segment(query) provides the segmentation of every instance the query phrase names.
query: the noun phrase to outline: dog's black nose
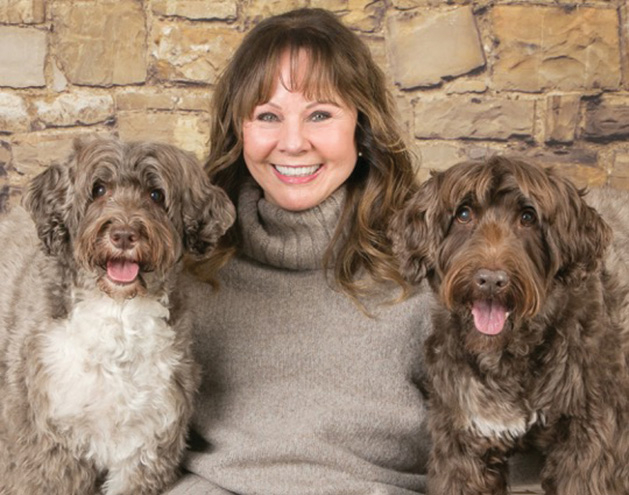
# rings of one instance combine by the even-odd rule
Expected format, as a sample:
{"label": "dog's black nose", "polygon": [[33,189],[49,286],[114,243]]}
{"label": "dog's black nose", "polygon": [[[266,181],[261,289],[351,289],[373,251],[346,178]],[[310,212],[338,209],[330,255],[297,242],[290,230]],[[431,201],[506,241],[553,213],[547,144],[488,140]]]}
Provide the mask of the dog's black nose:
{"label": "dog's black nose", "polygon": [[485,294],[492,295],[504,290],[509,285],[509,278],[506,272],[502,270],[479,269],[474,276],[474,282],[479,290]]}
{"label": "dog's black nose", "polygon": [[137,241],[137,234],[135,230],[127,226],[121,226],[119,227],[114,227],[110,230],[109,235],[111,241],[114,246],[119,249],[123,250],[127,250],[133,248]]}

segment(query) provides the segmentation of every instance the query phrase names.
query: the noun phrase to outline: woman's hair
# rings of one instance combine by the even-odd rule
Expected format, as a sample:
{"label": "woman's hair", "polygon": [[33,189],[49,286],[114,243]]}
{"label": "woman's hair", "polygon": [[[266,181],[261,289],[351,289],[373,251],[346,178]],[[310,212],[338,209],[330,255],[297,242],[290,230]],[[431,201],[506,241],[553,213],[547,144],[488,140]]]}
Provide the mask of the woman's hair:
{"label": "woman's hair", "polygon": [[[306,52],[309,66],[304,78],[291,77],[289,81],[281,81],[292,90],[302,90],[309,99],[341,98],[344,103],[357,109],[358,114],[355,138],[359,156],[355,169],[347,181],[348,196],[340,222],[324,260],[324,266],[334,269],[334,278],[341,290],[357,301],[379,282],[393,281],[403,289],[403,296],[408,295],[408,286],[400,275],[386,235],[387,226],[392,215],[417,187],[411,156],[404,144],[396,123],[393,99],[386,87],[384,75],[373,59],[367,46],[331,13],[326,10],[303,8],[272,17],[261,22],[247,34],[217,83],[213,100],[214,118],[211,131],[211,147],[207,170],[212,181],[225,189],[235,204],[241,184],[249,177],[242,155],[243,147],[242,129],[243,121],[251,117],[255,107],[266,102],[271,98],[279,72],[280,59],[285,52],[290,54],[291,76],[295,76],[300,52]],[[223,265],[240,245],[238,228],[231,227],[207,267],[211,270]]]}

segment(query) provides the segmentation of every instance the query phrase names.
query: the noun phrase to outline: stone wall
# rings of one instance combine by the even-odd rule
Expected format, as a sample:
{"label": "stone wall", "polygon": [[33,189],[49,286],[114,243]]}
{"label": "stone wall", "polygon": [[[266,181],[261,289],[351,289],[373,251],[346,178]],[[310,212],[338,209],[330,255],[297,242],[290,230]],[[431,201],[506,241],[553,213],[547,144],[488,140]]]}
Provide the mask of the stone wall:
{"label": "stone wall", "polygon": [[75,137],[89,133],[115,133],[126,139],[147,139],[168,141],[193,152],[202,160],[208,148],[210,95],[217,75],[248,29],[265,16],[301,6],[325,7],[334,11],[366,41],[389,77],[410,142],[419,157],[418,173],[424,178],[430,169],[442,169],[462,159],[483,157],[500,151],[520,155],[560,168],[581,185],[604,185],[629,189],[629,75],[629,1],[613,0],[225,0],[0,0],[0,210],[17,200],[26,181],[50,162],[64,160]]}

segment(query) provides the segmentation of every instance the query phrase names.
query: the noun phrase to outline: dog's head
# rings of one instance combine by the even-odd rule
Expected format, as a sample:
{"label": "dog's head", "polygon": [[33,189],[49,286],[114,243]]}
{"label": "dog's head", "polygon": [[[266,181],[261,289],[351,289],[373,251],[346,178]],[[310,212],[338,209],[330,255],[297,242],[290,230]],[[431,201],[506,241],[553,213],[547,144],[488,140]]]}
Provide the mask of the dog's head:
{"label": "dog's head", "polygon": [[458,164],[443,172],[433,174],[391,223],[389,233],[404,276],[414,283],[427,276],[443,304],[451,311],[467,311],[473,318],[477,329],[486,334],[500,333],[510,313],[516,318],[529,318],[537,314],[553,284],[576,284],[597,268],[611,239],[611,231],[596,211],[587,205],[583,199],[584,193],[552,170],[506,158],[495,157],[486,162],[469,162]]}
{"label": "dog's head", "polygon": [[113,297],[130,297],[145,292],[150,284],[162,281],[186,251],[200,258],[207,254],[235,219],[234,207],[221,189],[210,184],[199,163],[190,155],[170,145],[141,142],[126,143],[113,138],[98,138],[87,142],[76,140],[74,152],[66,164],[51,166],[32,180],[22,202],[34,219],[38,233],[48,254],[59,257],[69,266],[75,266],[94,275],[100,288]]}

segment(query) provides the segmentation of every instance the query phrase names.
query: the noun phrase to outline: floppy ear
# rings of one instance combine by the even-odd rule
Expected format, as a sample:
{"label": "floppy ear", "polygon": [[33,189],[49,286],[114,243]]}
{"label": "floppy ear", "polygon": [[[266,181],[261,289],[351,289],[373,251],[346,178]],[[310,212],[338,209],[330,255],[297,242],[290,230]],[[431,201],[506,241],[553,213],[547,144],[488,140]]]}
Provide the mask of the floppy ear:
{"label": "floppy ear", "polygon": [[217,243],[220,238],[234,222],[236,215],[234,206],[226,193],[220,188],[210,183],[208,178],[200,167],[194,167],[192,184],[184,196],[183,218],[184,222],[184,245],[189,252],[198,257],[204,257]]}
{"label": "floppy ear", "polygon": [[579,283],[587,274],[596,270],[612,240],[612,230],[595,209],[586,204],[583,198],[585,191],[577,189],[570,181],[557,175],[551,170],[546,171],[555,189],[556,213],[552,220],[547,234],[551,250],[555,253],[557,266],[556,271],[557,278],[567,283]]}
{"label": "floppy ear", "polygon": [[67,218],[69,207],[68,200],[72,186],[68,166],[54,164],[35,177],[29,184],[22,203],[33,219],[39,236],[48,254],[57,256],[62,254],[70,246],[70,234],[67,224]]}
{"label": "floppy ear", "polygon": [[412,283],[418,283],[435,269],[437,252],[445,234],[437,213],[443,208],[440,204],[439,190],[443,174],[433,173],[432,177],[422,184],[419,189],[393,217],[387,232],[392,244],[394,253],[398,260],[402,276]]}

